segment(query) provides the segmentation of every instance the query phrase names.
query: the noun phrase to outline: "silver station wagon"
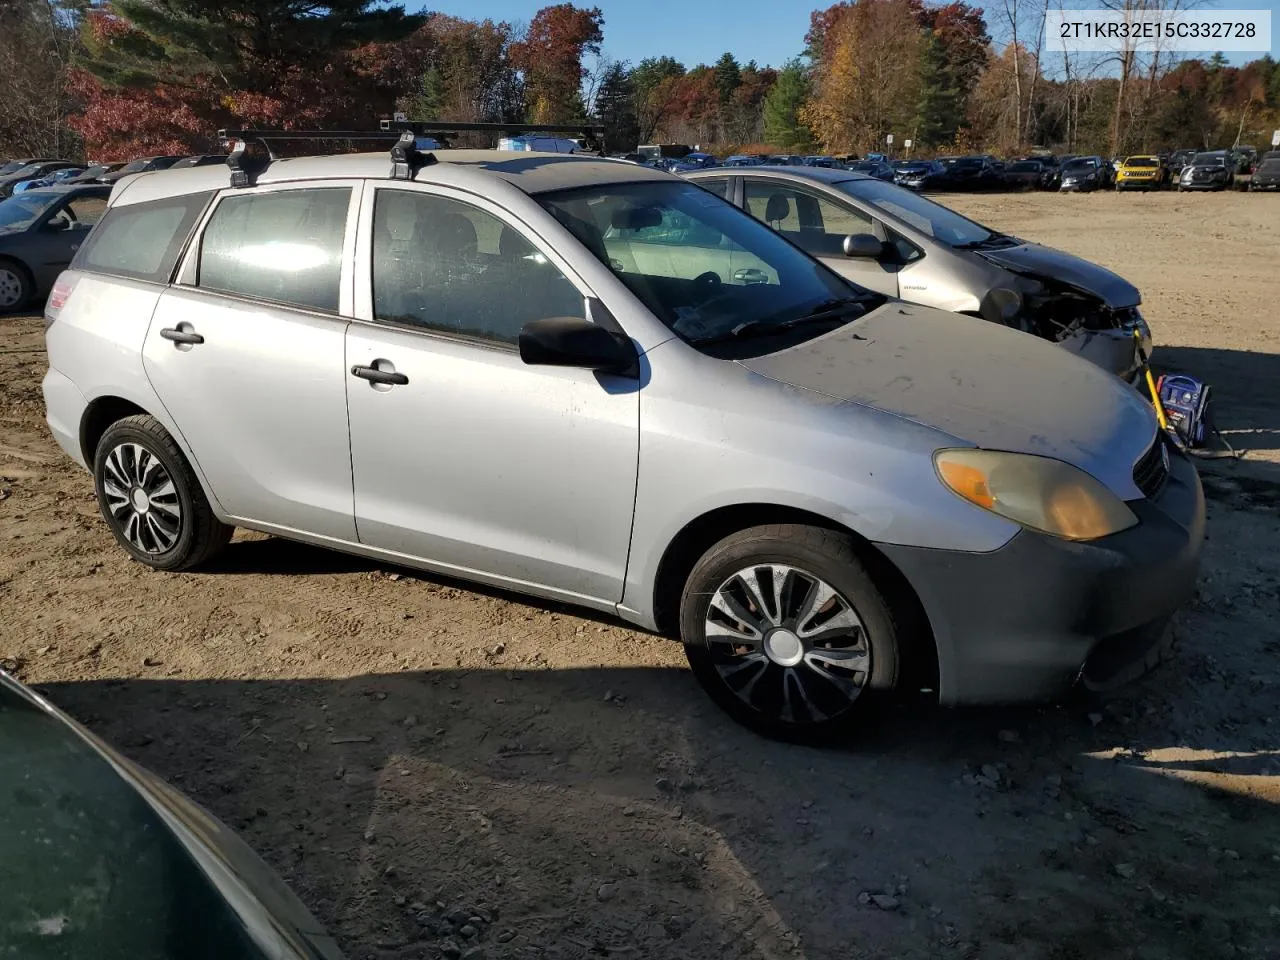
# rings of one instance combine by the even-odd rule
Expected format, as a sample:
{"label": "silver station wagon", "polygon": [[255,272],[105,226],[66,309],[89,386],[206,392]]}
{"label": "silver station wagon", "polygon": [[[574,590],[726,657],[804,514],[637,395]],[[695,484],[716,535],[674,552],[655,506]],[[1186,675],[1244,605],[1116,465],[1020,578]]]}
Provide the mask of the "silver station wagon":
{"label": "silver station wagon", "polygon": [[1166,622],[1193,587],[1204,528],[1204,503],[1194,466],[1164,439],[1151,408],[1117,378],[1049,343],[997,324],[900,301],[844,279],[732,204],[680,178],[632,164],[568,155],[443,150],[430,156],[403,142],[386,154],[271,160],[251,170],[206,167],[127,177],[47,304],[47,422],[65,452],[92,472],[102,513],[125,552],[164,570],[196,568],[225,544],[236,526],[592,608],[682,639],[697,680],[733,717],[768,735],[800,739],[847,735],[865,720],[866,706],[896,691],[930,690],[944,703],[1029,700],[1123,681],[1157,657]]}

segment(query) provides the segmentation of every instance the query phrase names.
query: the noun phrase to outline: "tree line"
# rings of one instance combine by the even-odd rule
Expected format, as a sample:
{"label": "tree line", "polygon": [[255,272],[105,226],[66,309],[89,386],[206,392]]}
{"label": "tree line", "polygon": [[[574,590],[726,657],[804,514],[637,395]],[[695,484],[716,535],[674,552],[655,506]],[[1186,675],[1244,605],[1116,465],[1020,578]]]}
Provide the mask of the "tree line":
{"label": "tree line", "polygon": [[[1169,148],[1266,144],[1280,123],[1280,66],[1269,55],[1237,68],[1219,54],[1204,61],[1157,52],[1116,56],[1049,55],[1042,47],[1047,0],[998,0],[990,12],[959,0],[942,4],[911,0],[846,0],[813,12],[797,57],[777,67],[741,61],[730,51],[712,63],[689,66],[659,54],[632,64],[607,58],[602,11],[566,3],[542,7],[525,25],[405,11],[404,7],[365,0],[9,0],[0,9],[0,154],[64,155],[80,151],[95,159],[211,150],[211,133],[221,127],[363,128],[398,110],[416,119],[549,123],[591,120],[603,124],[610,149],[623,152],[645,142],[685,142],[716,151],[862,153],[883,146],[889,133],[923,151],[1017,153],[1039,144],[1077,153],[1120,153]],[[1121,6],[1154,0],[1106,0]]]}

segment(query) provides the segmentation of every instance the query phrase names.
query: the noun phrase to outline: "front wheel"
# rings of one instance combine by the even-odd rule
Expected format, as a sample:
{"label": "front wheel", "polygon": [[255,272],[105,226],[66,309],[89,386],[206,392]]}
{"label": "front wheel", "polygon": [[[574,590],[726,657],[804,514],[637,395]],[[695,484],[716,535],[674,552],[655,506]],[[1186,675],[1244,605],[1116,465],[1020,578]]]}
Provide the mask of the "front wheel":
{"label": "front wheel", "polygon": [[207,561],[229,541],[233,529],[217,519],[192,469],[175,441],[159,422],[149,415],[136,415],[117,421],[106,430],[97,446],[94,462],[95,488],[100,510],[120,545],[134,559],[156,569],[171,571],[191,569]]}
{"label": "front wheel", "polygon": [[898,686],[899,666],[897,625],[889,603],[873,581],[848,534],[803,525],[772,525],[749,528],[717,542],[698,562],[686,582],[680,606],[681,635],[693,674],[710,697],[736,721],[768,737],[801,742],[828,741],[855,733],[871,705]]}
{"label": "front wheel", "polygon": [[29,275],[21,265],[14,261],[0,258],[0,313],[18,310],[27,304],[33,294],[32,283]]}

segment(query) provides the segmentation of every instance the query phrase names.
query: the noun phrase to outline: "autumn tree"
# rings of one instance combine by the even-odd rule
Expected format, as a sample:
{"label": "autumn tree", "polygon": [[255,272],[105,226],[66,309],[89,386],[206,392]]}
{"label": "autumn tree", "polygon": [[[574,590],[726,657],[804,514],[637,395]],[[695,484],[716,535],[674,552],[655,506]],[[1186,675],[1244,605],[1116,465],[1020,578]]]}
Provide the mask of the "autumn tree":
{"label": "autumn tree", "polygon": [[821,42],[822,58],[814,67],[814,94],[800,114],[829,152],[843,153],[873,149],[884,142],[885,135],[898,131],[900,135],[911,128],[919,95],[919,71],[922,37],[913,0],[861,0],[853,5],[839,5],[837,14],[824,26]]}
{"label": "autumn tree", "polygon": [[449,120],[463,122],[516,122],[524,117],[524,89],[509,59],[514,30],[509,24],[490,21],[476,22],[434,13],[416,36],[419,46],[416,61],[406,75],[417,76],[417,89],[405,92],[398,105],[402,111],[418,120]]}
{"label": "autumn tree", "polygon": [[68,87],[67,69],[76,46],[76,34],[67,10],[50,0],[11,0],[0,6],[0,76],[3,80],[3,93],[0,97],[0,153],[8,156],[35,155],[62,156],[73,152],[76,140],[67,123],[72,104]]}
{"label": "autumn tree", "polygon": [[526,89],[528,116],[534,122],[558,123],[579,120],[585,111],[580,92],[584,75],[583,58],[586,53],[598,54],[603,37],[603,16],[599,8],[578,8],[569,2],[539,9],[533,18],[523,39],[512,45],[510,53],[512,65],[523,74]]}
{"label": "autumn tree", "polygon": [[664,121],[671,116],[678,93],[676,83],[686,73],[683,64],[668,56],[643,59],[632,73],[637,119],[640,131],[639,142],[652,142]]}

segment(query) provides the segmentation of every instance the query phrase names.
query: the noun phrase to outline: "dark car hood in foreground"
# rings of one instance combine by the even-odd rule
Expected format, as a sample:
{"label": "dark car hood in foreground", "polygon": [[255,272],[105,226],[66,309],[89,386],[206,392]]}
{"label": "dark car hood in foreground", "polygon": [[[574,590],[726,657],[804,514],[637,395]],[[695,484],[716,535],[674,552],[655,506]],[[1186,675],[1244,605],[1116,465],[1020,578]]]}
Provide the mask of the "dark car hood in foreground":
{"label": "dark car hood in foreground", "polygon": [[986,321],[898,301],[890,301],[877,310],[826,335],[779,352],[739,362],[760,375],[828,396],[862,404],[930,426],[956,439],[989,449],[1030,453],[1059,459],[1082,468],[1126,499],[1140,496],[1132,480],[1132,466],[1151,445],[1157,429],[1153,410],[1136,393],[1111,374],[1045,340]]}
{"label": "dark car hood in foreground", "polygon": [[988,261],[1017,273],[1052,279],[1098,297],[1110,308],[1115,309],[1137,306],[1142,300],[1137,288],[1113,272],[1076,256],[1040,244],[1025,243],[1019,246],[989,251],[977,251]]}
{"label": "dark car hood in foreground", "polygon": [[0,905],[0,946],[27,960],[341,960],[336,946],[291,892],[229,829],[158,779],[122,757],[0,671]]}

